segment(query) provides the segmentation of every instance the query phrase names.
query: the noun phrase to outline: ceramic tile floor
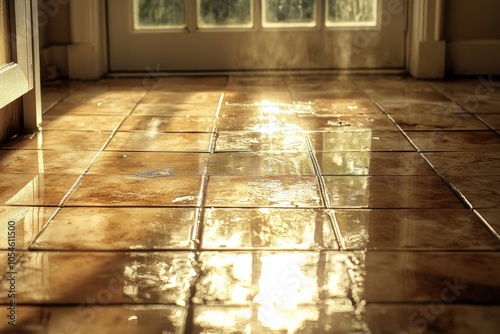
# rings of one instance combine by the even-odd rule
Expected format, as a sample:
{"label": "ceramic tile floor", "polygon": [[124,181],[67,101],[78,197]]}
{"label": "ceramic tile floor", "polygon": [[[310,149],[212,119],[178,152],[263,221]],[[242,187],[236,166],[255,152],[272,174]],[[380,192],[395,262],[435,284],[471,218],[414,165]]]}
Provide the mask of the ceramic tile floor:
{"label": "ceramic tile floor", "polygon": [[[38,134],[21,136],[0,146],[0,262],[4,273],[0,284],[1,332],[21,333],[500,333],[500,310],[500,91],[475,78],[440,82],[420,81],[398,76],[334,76],[328,75],[183,77],[132,79],[108,79],[93,83],[59,83],[43,88],[44,130]],[[8,297],[8,221],[16,222],[16,328],[7,326]]]}

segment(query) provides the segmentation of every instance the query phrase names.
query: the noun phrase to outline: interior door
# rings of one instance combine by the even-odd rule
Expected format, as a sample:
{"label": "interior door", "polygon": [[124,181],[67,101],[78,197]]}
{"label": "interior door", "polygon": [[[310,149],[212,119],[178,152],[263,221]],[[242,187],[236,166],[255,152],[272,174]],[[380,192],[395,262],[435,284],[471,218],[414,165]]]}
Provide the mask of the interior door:
{"label": "interior door", "polygon": [[111,72],[145,71],[151,68],[167,71],[255,70],[380,69],[402,69],[405,65],[405,41],[407,0],[159,0],[108,0],[108,11],[110,68]]}
{"label": "interior door", "polygon": [[0,109],[11,102],[29,92],[34,87],[33,76],[33,58],[32,47],[31,0],[0,0],[0,28],[2,39],[0,46]]}

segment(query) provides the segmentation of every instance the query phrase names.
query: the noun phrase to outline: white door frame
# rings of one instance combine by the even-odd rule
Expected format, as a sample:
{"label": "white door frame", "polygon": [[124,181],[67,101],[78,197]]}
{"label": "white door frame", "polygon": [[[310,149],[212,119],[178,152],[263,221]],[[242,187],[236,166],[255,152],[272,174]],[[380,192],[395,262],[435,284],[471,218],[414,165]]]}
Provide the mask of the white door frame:
{"label": "white door frame", "polygon": [[[443,39],[444,0],[409,0],[409,21],[407,51],[407,69],[411,75],[417,78],[443,78],[445,73],[446,43]],[[72,42],[86,46],[79,46],[80,49],[84,47],[90,52],[78,52],[76,48],[74,52],[69,51],[70,79],[97,79],[108,70],[105,54],[107,50],[99,50],[100,46],[106,45],[107,32],[102,20],[103,10],[106,0],[79,0],[70,2],[72,36],[78,39]],[[89,68],[93,69],[84,73],[83,68]],[[402,0],[393,0],[396,6]],[[78,36],[86,36],[81,41]]]}
{"label": "white door frame", "polygon": [[33,18],[38,18],[37,4],[37,0],[9,0],[10,18],[11,25],[10,29],[11,33],[8,39],[11,44],[12,54],[13,61],[4,66],[0,69],[0,90],[2,93],[0,96],[0,109],[22,96],[23,102],[24,132],[30,132],[37,131],[41,124],[41,110],[40,87],[38,31],[38,23]]}

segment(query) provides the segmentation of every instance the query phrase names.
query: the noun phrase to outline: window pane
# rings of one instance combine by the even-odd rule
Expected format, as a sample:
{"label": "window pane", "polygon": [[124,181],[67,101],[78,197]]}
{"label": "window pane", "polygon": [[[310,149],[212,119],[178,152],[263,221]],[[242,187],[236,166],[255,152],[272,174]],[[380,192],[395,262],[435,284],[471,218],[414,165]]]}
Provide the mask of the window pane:
{"label": "window pane", "polygon": [[186,11],[185,0],[134,0],[134,27],[136,30],[147,29],[181,29],[186,27]]}
{"label": "window pane", "polygon": [[253,0],[198,0],[198,28],[249,28],[253,27]]}
{"label": "window pane", "polygon": [[377,23],[376,16],[377,4],[377,0],[327,0],[327,16],[326,25],[330,27],[339,26],[375,26]]}
{"label": "window pane", "polygon": [[264,27],[314,27],[316,24],[316,0],[265,0],[263,7],[264,12],[263,17],[264,17],[263,24]]}

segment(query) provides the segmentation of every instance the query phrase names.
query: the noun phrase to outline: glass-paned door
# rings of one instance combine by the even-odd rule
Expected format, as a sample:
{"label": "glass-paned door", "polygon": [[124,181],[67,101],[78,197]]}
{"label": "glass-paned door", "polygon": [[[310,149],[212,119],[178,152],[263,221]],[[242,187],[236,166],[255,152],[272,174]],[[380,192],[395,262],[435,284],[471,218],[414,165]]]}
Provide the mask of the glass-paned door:
{"label": "glass-paned door", "polygon": [[28,0],[0,0],[0,102],[0,109],[16,99],[22,96],[33,88],[32,37],[29,32],[31,32],[31,14],[30,10],[31,2]]}
{"label": "glass-paned door", "polygon": [[399,69],[405,66],[406,0],[184,0],[108,0],[108,9],[110,68],[113,72],[144,71],[149,68],[159,68],[164,71],[244,70],[339,69]]}

